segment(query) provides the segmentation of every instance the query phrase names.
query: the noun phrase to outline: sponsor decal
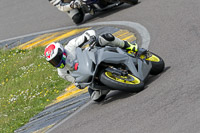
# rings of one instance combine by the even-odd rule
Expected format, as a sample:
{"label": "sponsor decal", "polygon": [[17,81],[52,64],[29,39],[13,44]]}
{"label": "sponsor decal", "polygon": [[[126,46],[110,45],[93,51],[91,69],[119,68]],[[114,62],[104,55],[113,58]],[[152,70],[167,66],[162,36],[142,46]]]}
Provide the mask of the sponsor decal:
{"label": "sponsor decal", "polygon": [[54,54],[55,46],[56,45],[52,44],[48,46],[45,50],[44,54],[47,59],[51,59],[52,55]]}

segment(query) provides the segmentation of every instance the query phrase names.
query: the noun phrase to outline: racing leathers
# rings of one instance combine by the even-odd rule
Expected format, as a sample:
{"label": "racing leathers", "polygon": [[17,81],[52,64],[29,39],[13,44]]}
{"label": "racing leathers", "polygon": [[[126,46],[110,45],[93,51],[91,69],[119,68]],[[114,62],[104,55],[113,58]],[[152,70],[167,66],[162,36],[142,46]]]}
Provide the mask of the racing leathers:
{"label": "racing leathers", "polygon": [[[93,30],[87,30],[81,35],[69,41],[67,45],[65,45],[64,49],[65,49],[67,56],[66,60],[66,64],[64,68],[57,68],[58,72],[58,75],[64,79],[69,81],[73,83],[75,82],[75,79],[70,75],[71,71],[74,71],[74,65],[76,62],[76,47],[77,47],[88,41],[93,36],[97,37],[96,36],[96,32]],[[138,47],[137,44],[131,44],[116,37],[109,33],[107,33],[102,35],[101,35],[98,37],[99,45],[103,46],[108,45],[110,46],[124,48],[128,50],[130,49],[131,50],[137,51]],[[103,90],[87,88],[90,94],[92,100],[97,101],[100,99],[102,99],[102,96],[106,96],[106,94],[110,91],[108,90]]]}
{"label": "racing leathers", "polygon": [[81,4],[80,0],[48,0],[53,6],[57,7],[57,9],[63,12],[66,12],[70,18],[74,21],[74,23],[78,24],[82,22],[84,18],[84,14],[82,10],[80,8]]}

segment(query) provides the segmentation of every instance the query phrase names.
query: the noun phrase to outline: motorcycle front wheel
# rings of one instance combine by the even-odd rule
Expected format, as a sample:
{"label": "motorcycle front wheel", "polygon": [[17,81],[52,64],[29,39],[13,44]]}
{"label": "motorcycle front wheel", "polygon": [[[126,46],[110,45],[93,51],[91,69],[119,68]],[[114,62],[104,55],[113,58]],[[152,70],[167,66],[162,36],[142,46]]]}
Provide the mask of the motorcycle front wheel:
{"label": "motorcycle front wheel", "polygon": [[[148,54],[146,59],[144,60],[149,61],[152,63],[152,67],[150,73],[152,75],[156,75],[160,73],[164,70],[165,65],[164,61],[161,57],[157,55],[152,52],[148,51]],[[141,55],[140,58],[143,59],[145,58],[145,55]]]}
{"label": "motorcycle front wheel", "polygon": [[114,74],[110,72],[105,71],[101,73],[100,77],[100,81],[105,85],[109,87],[114,90],[117,90],[131,92],[138,92],[144,89],[144,82],[142,81],[138,78],[133,75],[129,74],[126,76],[122,76]]}

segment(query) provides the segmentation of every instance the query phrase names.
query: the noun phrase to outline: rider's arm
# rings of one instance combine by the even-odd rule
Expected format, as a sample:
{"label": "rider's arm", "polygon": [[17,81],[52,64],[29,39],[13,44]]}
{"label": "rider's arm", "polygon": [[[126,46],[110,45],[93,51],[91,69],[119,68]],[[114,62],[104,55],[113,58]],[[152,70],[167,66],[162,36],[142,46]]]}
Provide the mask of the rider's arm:
{"label": "rider's arm", "polygon": [[89,40],[91,36],[96,36],[96,32],[93,30],[88,30],[86,31],[81,35],[69,41],[67,45],[65,46],[65,50],[66,49],[71,52],[74,53],[75,53],[76,46],[77,47],[81,45],[85,42]]}
{"label": "rider's arm", "polygon": [[58,10],[65,12],[72,10],[71,6],[70,8],[70,3],[64,3],[60,0],[49,0],[50,3],[54,6],[58,8]]}
{"label": "rider's arm", "polygon": [[[68,58],[72,57],[70,58],[75,58],[76,53],[75,51],[76,47],[77,47],[86,41],[88,41],[89,40],[91,36],[96,36],[96,34],[94,30],[88,30],[86,31],[81,35],[75,38],[68,42],[68,43],[65,47],[65,49],[68,53],[68,55],[69,53]],[[62,78],[71,82],[73,82],[76,80],[70,75],[70,71],[66,68],[68,67],[64,67],[63,69],[58,68],[57,71],[58,69],[58,75]]]}
{"label": "rider's arm", "polygon": [[59,76],[64,79],[70,82],[74,83],[75,79],[70,75],[70,72],[66,67],[62,69],[59,68],[57,69],[58,73]]}

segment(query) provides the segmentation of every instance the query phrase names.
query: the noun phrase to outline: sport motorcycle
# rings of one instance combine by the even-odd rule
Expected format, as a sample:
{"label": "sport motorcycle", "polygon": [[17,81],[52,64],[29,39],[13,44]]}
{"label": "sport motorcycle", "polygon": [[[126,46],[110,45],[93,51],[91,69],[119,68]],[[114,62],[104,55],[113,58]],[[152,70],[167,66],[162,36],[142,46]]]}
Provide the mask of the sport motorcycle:
{"label": "sport motorcycle", "polygon": [[96,37],[89,42],[89,47],[83,49],[79,47],[76,48],[77,57],[76,70],[72,72],[72,75],[75,79],[76,83],[80,89],[84,88],[88,86],[95,90],[95,88],[100,89],[118,90],[122,91],[131,92],[138,92],[144,89],[145,83],[147,80],[148,75],[155,75],[159,74],[164,70],[165,64],[163,59],[159,56],[150,51],[143,48],[139,48],[138,52],[127,51],[118,47],[114,47],[108,46],[103,47],[99,46]]}

